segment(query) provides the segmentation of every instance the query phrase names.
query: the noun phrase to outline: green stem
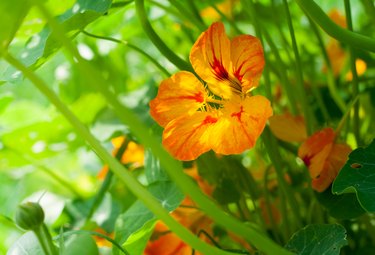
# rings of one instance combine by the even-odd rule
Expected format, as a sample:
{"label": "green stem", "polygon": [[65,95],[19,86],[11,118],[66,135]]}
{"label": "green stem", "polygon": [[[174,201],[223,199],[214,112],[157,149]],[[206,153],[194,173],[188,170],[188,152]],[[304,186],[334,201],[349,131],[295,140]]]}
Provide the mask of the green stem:
{"label": "green stem", "polygon": [[88,32],[84,30],[80,31],[87,36],[99,39],[110,41],[128,46],[128,47],[133,49],[141,54],[147,58],[161,71],[168,77],[172,75],[157,61],[154,58],[144,51],[136,46],[126,41],[110,37],[96,35]]}
{"label": "green stem", "polygon": [[174,232],[178,235],[185,241],[193,247],[205,254],[209,254],[214,255],[218,254],[223,255],[228,255],[230,254],[214,247],[212,247],[199,239],[169,215],[169,212],[164,209],[158,200],[149,193],[126,169],[101,146],[99,142],[79,120],[46,84],[28,68],[9,54],[4,57],[9,63],[22,72],[24,76],[30,80],[50,101],[64,116],[71,124],[74,128],[78,135],[82,137],[93,149],[100,158],[107,162],[110,168],[129,189],[137,197],[160,219]]}
{"label": "green stem", "polygon": [[181,70],[193,71],[191,65],[182,59],[173,52],[163,41],[156,33],[153,29],[149,21],[145,11],[144,5],[144,1],[142,0],[135,0],[136,11],[142,27],[144,31],[151,41],[168,60]]}
{"label": "green stem", "polygon": [[302,67],[298,48],[296,40],[295,34],[289,9],[287,0],[283,0],[286,15],[287,19],[287,22],[292,42],[292,47],[294,52],[295,58],[295,66],[297,82],[298,93],[300,98],[301,105],[305,116],[306,130],[308,135],[312,134],[313,128],[313,116],[311,113],[310,108],[308,104],[307,97],[304,86],[303,75],[301,67]]}
{"label": "green stem", "polygon": [[[145,147],[149,147],[160,162],[171,178],[183,192],[191,197],[194,202],[210,217],[216,222],[253,243],[255,247],[267,254],[292,254],[287,251],[262,234],[255,228],[246,225],[224,212],[209,198],[203,194],[194,181],[183,173],[181,163],[173,159],[164,149],[157,138],[151,135],[148,128],[139,119],[135,113],[120,103],[114,95],[103,85],[109,82],[104,80],[100,73],[81,57],[76,49],[66,37],[64,31],[43,5],[39,3],[38,7],[47,19],[55,32],[54,34],[74,57],[78,63],[77,67],[88,80],[88,84],[92,85],[102,93],[121,121],[127,125],[132,132],[140,141]],[[184,240],[192,246],[199,247],[198,250],[206,246],[191,236],[191,233],[176,222],[164,211],[160,212],[160,204],[154,204],[154,198],[148,196],[148,192],[142,186],[138,187],[139,183],[134,184],[132,175],[130,175],[131,181],[126,178],[130,174],[124,171],[122,165],[112,158],[100,145],[96,140],[92,141],[92,137],[89,132],[86,139],[96,151],[100,148],[100,154],[110,167],[114,166],[118,167],[115,174],[119,176],[129,188],[142,201],[146,200],[145,205],[159,217],[167,226]],[[26,71],[29,75],[35,75],[21,64],[22,70]],[[147,198],[153,199],[152,201]]]}
{"label": "green stem", "polygon": [[[96,210],[102,202],[104,198],[105,194],[108,190],[111,184],[113,177],[113,173],[110,169],[105,177],[105,178],[99,190],[94,199],[94,201],[86,217],[86,223],[88,223]],[[124,139],[124,140],[120,146],[120,147],[116,153],[115,158],[121,162],[121,158],[126,149],[128,145],[129,141],[128,139]]]}
{"label": "green stem", "polygon": [[342,42],[363,50],[367,50],[375,53],[375,40],[369,37],[356,33],[350,31],[342,28],[333,22],[316,3],[312,0],[294,0],[306,14],[311,18],[328,34],[338,40]]}
{"label": "green stem", "polygon": [[95,236],[101,237],[101,238],[105,239],[110,242],[119,249],[122,253],[126,255],[130,255],[125,249],[114,240],[111,238],[105,235],[94,231],[82,230],[73,230],[71,231],[62,233],[54,238],[54,240],[62,239],[67,236],[78,234],[89,234]]}
{"label": "green stem", "polygon": [[176,17],[183,17],[187,20],[191,22],[201,31],[206,30],[207,27],[206,26],[201,19],[197,19],[195,15],[188,10],[187,7],[182,4],[181,1],[175,0],[169,0],[170,3],[179,11],[179,15]]}
{"label": "green stem", "polygon": [[[356,69],[356,59],[355,52],[353,48],[354,47],[349,47],[350,53],[350,63],[353,83],[352,84],[352,90],[353,94],[352,97],[353,99],[357,97],[359,92],[359,88],[358,75]],[[353,122],[353,132],[356,140],[357,146],[361,146],[360,133],[360,129],[359,122],[360,124],[359,115],[359,102],[358,99],[354,105]],[[353,27],[351,13],[351,8],[350,3],[348,0],[344,0],[346,16],[347,24],[347,26],[350,31],[353,31]]]}
{"label": "green stem", "polygon": [[35,234],[39,242],[41,247],[45,254],[46,255],[58,255],[57,250],[52,241],[52,238],[45,224],[44,223],[35,229],[33,229],[33,231]]}
{"label": "green stem", "polygon": [[275,169],[279,187],[283,195],[285,196],[286,200],[290,207],[294,216],[294,222],[297,228],[302,226],[302,222],[299,208],[299,204],[293,195],[293,192],[291,191],[284,178],[284,173],[282,169],[282,162],[280,153],[278,148],[279,148],[276,140],[271,134],[271,132],[267,126],[262,135],[262,140],[263,140],[268,153],[271,160]]}
{"label": "green stem", "polygon": [[375,10],[374,1],[372,0],[361,0],[363,7],[363,8],[367,14],[368,17],[370,18],[374,26],[375,24]]}
{"label": "green stem", "polygon": [[340,97],[336,87],[334,73],[333,75],[332,65],[328,56],[328,54],[324,45],[324,43],[320,33],[316,25],[312,20],[313,19],[309,18],[310,25],[317,39],[325,64],[327,68],[327,79],[328,87],[330,94],[332,98],[339,108],[340,108],[341,112],[345,112],[345,103],[341,97]]}

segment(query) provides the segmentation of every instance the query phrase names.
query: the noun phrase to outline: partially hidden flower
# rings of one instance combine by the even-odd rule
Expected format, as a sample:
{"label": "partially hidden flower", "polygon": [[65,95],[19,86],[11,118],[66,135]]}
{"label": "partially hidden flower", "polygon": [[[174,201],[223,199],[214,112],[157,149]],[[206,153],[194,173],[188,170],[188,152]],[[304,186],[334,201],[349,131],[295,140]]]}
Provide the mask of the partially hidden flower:
{"label": "partially hidden flower", "polygon": [[257,87],[264,65],[263,49],[259,40],[251,35],[240,35],[230,40],[225,33],[224,26],[221,22],[211,24],[207,31],[203,32],[194,44],[190,53],[190,61],[199,78],[190,72],[182,71],[165,80],[161,84],[156,98],[150,102],[150,113],[159,125],[164,126],[163,139],[163,146],[178,160],[193,160],[210,149],[219,154],[238,154],[253,147],[257,139],[264,129],[267,119],[272,115],[272,111],[269,100],[259,95],[251,96],[251,91]]}
{"label": "partially hidden flower", "polygon": [[331,128],[325,128],[315,133],[304,142],[300,147],[298,151],[298,156],[302,159],[309,170],[310,176],[312,179],[312,188],[318,192],[322,192],[328,188],[336,177],[339,172],[346,162],[349,154],[353,150],[346,144],[342,143],[338,143],[335,141],[336,137],[335,131]]}
{"label": "partially hidden flower", "polygon": [[[132,141],[129,141],[125,150],[121,156],[120,161],[123,164],[127,165],[129,168],[129,170],[133,170],[133,169],[141,167],[144,163],[144,148],[143,146]],[[125,136],[120,136],[112,139],[111,142],[114,148],[111,155],[115,156],[123,143],[125,142],[126,138]],[[105,165],[98,174],[98,179],[104,179],[108,171],[109,170],[107,165]]]}
{"label": "partially hidden flower", "polygon": [[[326,49],[329,61],[330,61],[333,73],[335,77],[338,77],[346,67],[349,60],[349,56],[348,52],[344,50],[344,49],[338,41],[334,39],[330,39]],[[337,9],[332,9],[327,15],[338,25],[344,28],[348,27],[346,26],[346,17],[340,13]],[[366,62],[361,59],[356,59],[355,61],[356,71],[358,76],[363,75],[367,68]],[[350,69],[345,75],[345,80],[350,81],[353,79],[353,75]],[[323,67],[323,71],[326,71],[327,67]]]}
{"label": "partially hidden flower", "polygon": [[222,18],[220,13],[217,11],[218,9],[225,17],[230,18],[232,17],[232,13],[234,8],[234,6],[238,0],[225,0],[221,2],[216,4],[216,6],[217,10],[214,10],[216,9],[212,6],[207,7],[200,12],[201,17],[206,18],[208,18],[212,20],[218,20],[221,18]]}
{"label": "partially hidden flower", "polygon": [[286,114],[276,115],[272,116],[269,120],[271,133],[272,132],[278,139],[289,142],[302,142],[306,140],[307,136],[305,124],[303,116],[294,116],[289,113],[284,113]]}

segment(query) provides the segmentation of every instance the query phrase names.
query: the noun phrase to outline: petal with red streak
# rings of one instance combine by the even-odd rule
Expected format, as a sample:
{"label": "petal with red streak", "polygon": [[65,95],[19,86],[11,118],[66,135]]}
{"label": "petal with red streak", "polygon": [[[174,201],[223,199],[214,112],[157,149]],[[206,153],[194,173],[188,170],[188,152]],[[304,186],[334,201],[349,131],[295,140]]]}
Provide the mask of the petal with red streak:
{"label": "petal with red streak", "polygon": [[162,82],[159,88],[156,98],[150,101],[150,114],[156,121],[160,125],[164,127],[172,120],[180,116],[187,114],[192,114],[198,110],[204,104],[206,93],[205,89],[202,83],[196,78],[194,74],[185,71],[181,71]]}
{"label": "petal with red streak", "polygon": [[192,115],[184,115],[168,123],[165,128],[163,134],[163,145],[175,159],[187,161],[196,159],[197,157],[211,149],[210,142],[210,134],[212,127],[217,121],[218,119],[206,112],[196,112]]}
{"label": "petal with red streak", "polygon": [[218,122],[212,127],[211,134],[211,140],[212,148],[216,153],[228,155],[229,154],[238,154],[244,152],[245,150],[253,147],[256,141],[264,129],[267,120],[272,114],[272,109],[269,100],[262,96],[258,96],[246,97],[245,99],[235,98],[236,100],[227,102],[224,106],[223,113]]}
{"label": "petal with red streak", "polygon": [[208,85],[212,92],[217,95],[228,99],[232,93],[231,84],[229,80],[230,56],[230,41],[225,32],[224,24],[217,22],[211,25],[206,31],[202,33],[193,46],[190,55],[190,60],[195,71]]}
{"label": "petal with red streak", "polygon": [[231,56],[232,70],[231,72],[236,79],[240,82],[242,88],[242,92],[245,93],[254,88],[257,87],[265,64],[262,46],[258,38],[250,35],[241,35],[232,39],[231,44]]}

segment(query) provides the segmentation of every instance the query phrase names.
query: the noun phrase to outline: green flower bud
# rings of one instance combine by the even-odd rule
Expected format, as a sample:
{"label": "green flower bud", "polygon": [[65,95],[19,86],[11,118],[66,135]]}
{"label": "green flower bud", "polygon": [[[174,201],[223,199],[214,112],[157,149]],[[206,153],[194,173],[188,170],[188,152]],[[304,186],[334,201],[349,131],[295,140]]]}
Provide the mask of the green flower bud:
{"label": "green flower bud", "polygon": [[44,214],[43,210],[39,204],[31,202],[27,202],[18,206],[15,217],[15,221],[18,226],[25,230],[33,230],[37,228],[43,224],[44,218]]}

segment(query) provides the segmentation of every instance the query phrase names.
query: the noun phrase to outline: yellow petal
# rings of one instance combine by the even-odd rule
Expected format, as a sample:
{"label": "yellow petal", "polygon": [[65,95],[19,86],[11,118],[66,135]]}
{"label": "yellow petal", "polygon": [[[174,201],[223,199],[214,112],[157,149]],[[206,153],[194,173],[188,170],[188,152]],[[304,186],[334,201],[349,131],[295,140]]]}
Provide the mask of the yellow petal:
{"label": "yellow petal", "polygon": [[163,81],[160,86],[156,98],[150,101],[150,113],[157,123],[163,127],[166,125],[172,120],[182,115],[188,114],[192,114],[198,110],[204,104],[206,92],[202,83],[190,72],[182,71]]}
{"label": "yellow petal", "polygon": [[218,122],[212,126],[211,140],[212,148],[216,153],[228,155],[229,154],[238,154],[243,152],[247,149],[252,148],[265,126],[267,120],[272,114],[272,109],[269,100],[262,96],[252,96],[241,100],[239,97],[232,101],[227,102],[224,106],[223,113]]}
{"label": "yellow petal", "polygon": [[[364,74],[367,68],[367,64],[361,59],[356,59],[355,63],[356,67],[356,71],[358,76],[360,76]],[[347,81],[351,81],[353,79],[353,75],[351,71],[351,70],[346,74],[345,78]]]}
{"label": "yellow petal", "polygon": [[265,64],[262,46],[260,42],[256,37],[248,35],[241,35],[232,39],[231,44],[231,58],[232,68],[231,72],[237,79],[241,84],[242,92],[245,93],[258,86],[259,80],[263,70]]}
{"label": "yellow petal", "polygon": [[303,116],[293,116],[288,113],[285,114],[272,116],[269,120],[271,130],[274,135],[281,140],[288,142],[301,142],[305,141],[307,137],[305,124]]}
{"label": "yellow petal", "polygon": [[217,122],[217,118],[205,112],[196,112],[192,115],[184,115],[169,122],[166,126],[163,133],[163,145],[170,154],[177,159],[186,161],[195,159],[202,154],[210,150],[210,134],[212,126]]}

